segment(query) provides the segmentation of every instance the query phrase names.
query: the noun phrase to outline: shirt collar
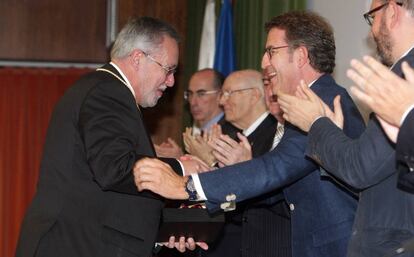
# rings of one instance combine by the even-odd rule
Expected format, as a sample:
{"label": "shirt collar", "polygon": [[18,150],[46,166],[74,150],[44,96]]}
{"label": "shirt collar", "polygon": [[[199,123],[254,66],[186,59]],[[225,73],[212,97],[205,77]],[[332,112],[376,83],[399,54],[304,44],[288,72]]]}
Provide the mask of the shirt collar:
{"label": "shirt collar", "polygon": [[[308,84],[309,89],[317,80],[316,78],[315,80],[314,80]],[[319,79],[319,78],[318,77],[318,79]]]}
{"label": "shirt collar", "polygon": [[396,62],[393,62],[395,63],[391,66],[390,70],[391,68],[392,70],[395,65],[397,63],[403,58],[412,50],[414,49],[414,45],[406,51],[399,59],[398,58]]}
{"label": "shirt collar", "polygon": [[207,122],[201,129],[202,130],[206,132],[206,131],[210,130],[211,126],[219,122],[222,117],[223,117],[224,113],[222,112],[220,112],[220,113]]}
{"label": "shirt collar", "polygon": [[109,63],[120,73],[121,77],[125,80],[126,84],[126,85],[129,89],[133,95],[135,99],[136,97],[135,92],[130,83],[128,79],[122,71],[115,63],[111,62]]}
{"label": "shirt collar", "polygon": [[192,134],[195,135],[200,135],[201,133],[201,131],[206,132],[207,132],[210,130],[211,126],[217,123],[221,120],[224,115],[224,113],[222,112],[220,113],[214,117],[209,121],[201,128],[199,127],[194,123],[192,127]]}
{"label": "shirt collar", "polygon": [[269,114],[269,112],[267,111],[265,112],[254,121],[247,129],[243,130],[243,134],[247,137],[248,136],[255,131],[260,124],[264,121]]}

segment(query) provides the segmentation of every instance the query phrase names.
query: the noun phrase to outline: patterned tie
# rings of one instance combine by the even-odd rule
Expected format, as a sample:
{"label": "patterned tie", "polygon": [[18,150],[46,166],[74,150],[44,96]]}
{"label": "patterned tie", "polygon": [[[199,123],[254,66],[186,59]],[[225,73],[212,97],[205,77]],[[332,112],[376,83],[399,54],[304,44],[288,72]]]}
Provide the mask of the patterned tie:
{"label": "patterned tie", "polygon": [[271,150],[272,150],[278,145],[282,138],[284,133],[284,125],[279,123],[278,123],[276,132],[274,138]]}

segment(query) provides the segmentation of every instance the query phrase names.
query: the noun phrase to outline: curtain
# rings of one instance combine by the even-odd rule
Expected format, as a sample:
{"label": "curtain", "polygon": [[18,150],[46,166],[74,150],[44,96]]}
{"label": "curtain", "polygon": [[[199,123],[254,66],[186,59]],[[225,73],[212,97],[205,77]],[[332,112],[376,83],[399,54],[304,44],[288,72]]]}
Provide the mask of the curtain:
{"label": "curtain", "polygon": [[43,145],[50,116],[55,104],[69,86],[79,77],[90,70],[86,69],[39,69],[17,68],[0,69],[0,122],[1,126],[0,135],[0,256],[14,256],[15,249],[21,223],[26,209],[32,198],[35,191]]}
{"label": "curtain", "polygon": [[[184,73],[183,80],[184,84],[184,88],[187,89],[189,80],[191,77],[191,75],[197,71],[198,63],[198,57],[200,44],[201,34],[203,23],[206,0],[189,0],[187,3],[187,25],[186,34],[185,57],[184,63],[185,65],[183,73]],[[184,131],[184,128],[190,126],[191,122],[191,118],[188,107],[186,102],[184,100],[184,104],[183,121],[183,127],[182,131]]]}
{"label": "curtain", "polygon": [[[238,70],[243,69],[252,69],[261,70],[261,62],[266,36],[264,25],[270,18],[290,10],[306,10],[306,0],[232,0],[233,8],[234,32],[236,52],[236,67]],[[198,56],[204,12],[206,0],[189,0],[187,7],[188,13],[186,39],[187,44],[185,48],[184,88],[188,88],[188,82],[192,74],[197,71]],[[183,115],[183,128],[191,125],[191,118],[187,105],[185,105]],[[216,16],[220,13],[221,0],[216,0]]]}
{"label": "curtain", "polygon": [[306,0],[257,0],[253,1],[247,0],[236,0],[234,4],[234,20],[236,52],[238,69],[252,69],[261,70],[261,60],[266,38],[266,34],[263,25],[273,17],[291,10],[306,10]]}

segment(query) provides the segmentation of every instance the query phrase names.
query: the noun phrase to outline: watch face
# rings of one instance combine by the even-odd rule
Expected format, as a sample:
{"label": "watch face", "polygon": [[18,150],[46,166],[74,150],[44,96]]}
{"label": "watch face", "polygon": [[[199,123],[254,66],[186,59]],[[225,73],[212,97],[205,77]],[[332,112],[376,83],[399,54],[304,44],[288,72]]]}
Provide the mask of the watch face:
{"label": "watch face", "polygon": [[192,178],[190,177],[187,183],[187,189],[192,192],[195,192],[196,191],[194,183]]}

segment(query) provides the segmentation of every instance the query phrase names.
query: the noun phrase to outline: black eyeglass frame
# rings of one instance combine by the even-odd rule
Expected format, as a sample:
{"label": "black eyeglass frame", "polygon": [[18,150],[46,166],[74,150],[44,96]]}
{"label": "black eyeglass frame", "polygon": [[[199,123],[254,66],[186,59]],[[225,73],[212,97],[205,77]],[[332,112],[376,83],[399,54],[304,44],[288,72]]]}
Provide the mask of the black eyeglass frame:
{"label": "black eyeglass frame", "polygon": [[289,47],[290,47],[289,45],[286,45],[282,46],[271,46],[267,47],[264,49],[264,53],[267,54],[267,55],[270,60],[273,56],[273,51],[284,48]]}
{"label": "black eyeglass frame", "polygon": [[[363,14],[363,16],[366,22],[367,22],[369,26],[372,26],[373,20],[375,16],[374,13],[377,12],[387,6],[387,5],[391,2],[389,1],[385,3],[381,5],[380,5],[375,8],[371,10],[366,13]],[[403,4],[404,3],[396,2],[397,5],[402,6]]]}

